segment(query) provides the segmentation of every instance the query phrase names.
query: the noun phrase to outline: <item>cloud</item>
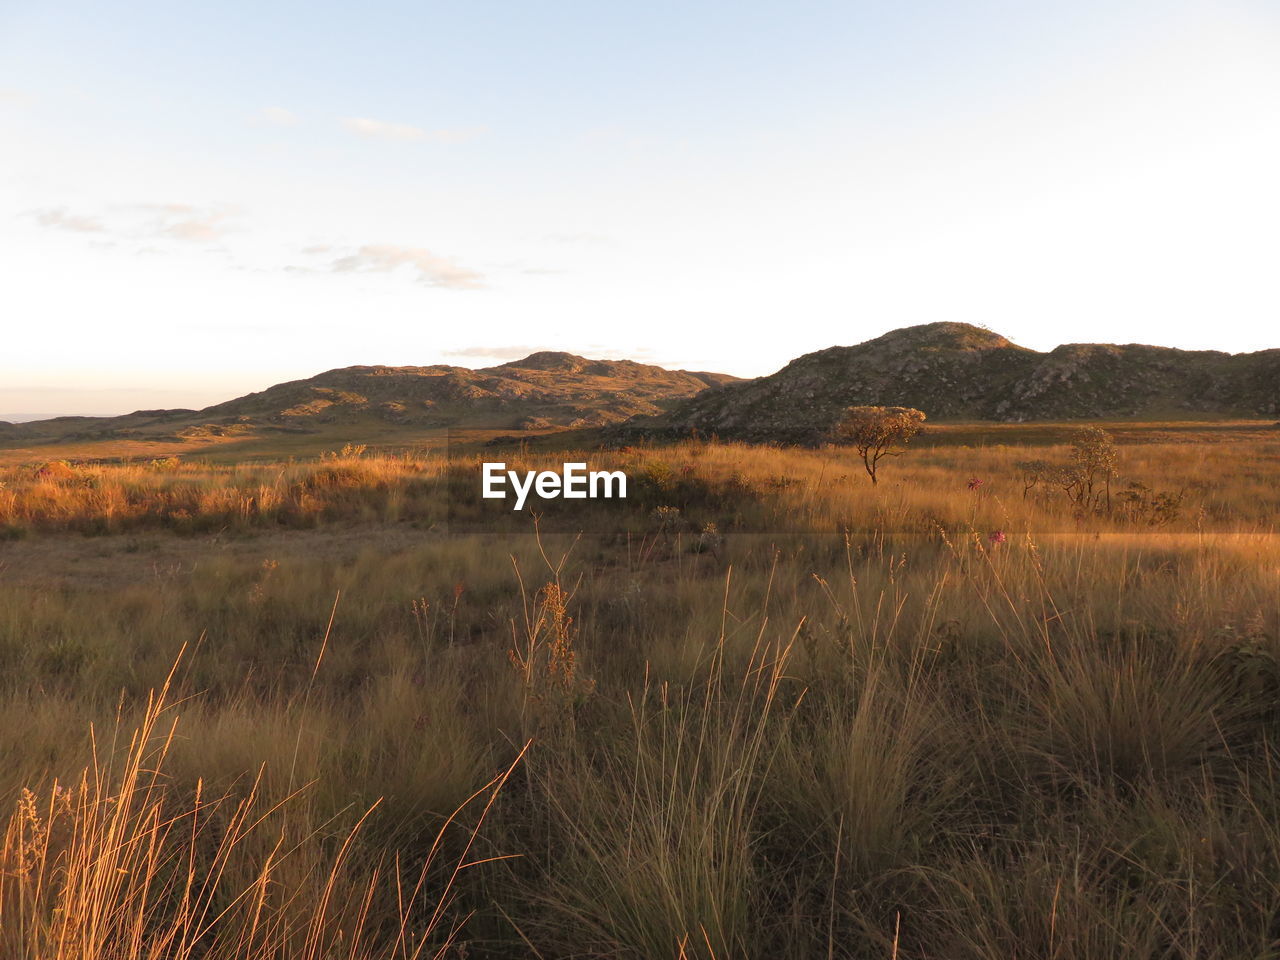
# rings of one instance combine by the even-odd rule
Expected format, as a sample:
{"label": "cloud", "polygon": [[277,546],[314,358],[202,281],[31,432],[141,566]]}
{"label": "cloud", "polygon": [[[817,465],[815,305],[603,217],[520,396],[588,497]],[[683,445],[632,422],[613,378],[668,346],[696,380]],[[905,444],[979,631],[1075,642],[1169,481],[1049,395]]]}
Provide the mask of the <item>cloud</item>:
{"label": "cloud", "polygon": [[31,96],[24,91],[12,88],[0,88],[0,103],[9,103],[17,105],[24,105],[30,102]]}
{"label": "cloud", "polygon": [[46,208],[32,212],[36,220],[42,226],[84,233],[96,233],[105,232],[105,228],[101,222],[95,218],[71,213],[64,208]]}
{"label": "cloud", "polygon": [[[232,229],[232,221],[238,214],[238,209],[228,205],[204,207],[178,203],[143,203],[109,207],[103,217],[87,215],[71,211],[64,207],[51,207],[34,210],[30,214],[41,226],[87,234],[109,234],[122,239],[144,242],[165,239],[191,243],[209,243],[220,238]],[[147,252],[159,252],[149,247]]]}
{"label": "cloud", "polygon": [[201,208],[185,204],[142,204],[134,208],[151,215],[151,220],[146,229],[150,235],[190,242],[208,242],[219,238],[231,229],[228,221],[237,213],[233,208],[225,206]]}
{"label": "cloud", "polygon": [[269,106],[262,109],[257,118],[258,122],[280,127],[296,126],[300,121],[299,116],[291,111],[277,106]]}
{"label": "cloud", "polygon": [[481,276],[425,249],[390,245],[364,245],[354,253],[332,260],[330,270],[335,273],[358,272],[391,272],[401,267],[408,267],[417,274],[417,281],[428,286],[458,289],[477,289],[485,285]]}
{"label": "cloud", "polygon": [[370,118],[351,117],[342,119],[342,125],[350,131],[364,137],[404,142],[420,142],[429,141],[445,144],[456,144],[468,141],[484,133],[486,128],[476,127],[429,130],[408,124],[391,123]]}
{"label": "cloud", "polygon": [[524,358],[538,352],[554,350],[557,348],[545,346],[510,345],[508,346],[473,346],[444,351],[444,355],[452,357],[469,358],[495,359],[504,361]]}
{"label": "cloud", "polygon": [[389,123],[368,118],[344,118],[342,122],[347,129],[362,136],[372,138],[411,142],[425,140],[428,132],[421,128],[405,124]]}

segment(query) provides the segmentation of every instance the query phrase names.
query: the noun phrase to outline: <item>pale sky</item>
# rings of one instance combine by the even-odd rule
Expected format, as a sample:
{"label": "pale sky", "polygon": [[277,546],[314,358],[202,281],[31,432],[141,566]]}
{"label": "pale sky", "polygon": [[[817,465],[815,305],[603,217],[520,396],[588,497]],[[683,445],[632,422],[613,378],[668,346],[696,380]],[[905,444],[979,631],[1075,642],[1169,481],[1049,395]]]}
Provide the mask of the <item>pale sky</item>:
{"label": "pale sky", "polygon": [[120,413],[140,407],[201,405],[352,363],[491,365],[544,347],[750,376],[771,372],[799,354],[938,319],[980,323],[1038,350],[1066,342],[1139,342],[1240,351],[1280,346],[1280,11],[1274,0],[1015,2],[611,2],[224,2],[0,1],[0,414]]}

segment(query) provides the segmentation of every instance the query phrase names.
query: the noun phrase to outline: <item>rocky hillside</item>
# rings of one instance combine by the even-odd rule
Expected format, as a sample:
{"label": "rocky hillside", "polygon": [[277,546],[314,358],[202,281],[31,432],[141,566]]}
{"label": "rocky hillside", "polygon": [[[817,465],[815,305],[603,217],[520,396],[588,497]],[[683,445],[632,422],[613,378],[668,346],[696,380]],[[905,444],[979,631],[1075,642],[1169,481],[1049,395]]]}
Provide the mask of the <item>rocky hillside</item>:
{"label": "rocky hillside", "polygon": [[422,367],[359,366],[332,370],[309,379],[285,383],[201,410],[149,410],[112,418],[67,417],[17,424],[0,424],[0,443],[27,444],[64,440],[180,438],[193,439],[272,430],[298,432],[323,429],[327,425],[370,422],[426,428],[461,426],[509,430],[545,430],[613,424],[636,416],[660,414],[676,401],[736,379],[727,375],[668,369],[629,361],[592,360],[562,352],[540,352],[517,361],[479,370],[445,365]]}
{"label": "rocky hillside", "polygon": [[696,395],[656,420],[628,425],[627,431],[661,435],[699,433],[732,439],[806,444],[820,440],[846,406],[864,404],[914,406],[933,418],[1012,421],[1142,417],[1161,419],[1211,415],[1269,418],[1280,411],[1280,349],[1239,355],[1138,345],[1069,344],[1044,353],[1022,347],[993,332],[967,324],[942,322],[900,329],[855,346],[829,348],[797,358],[776,373],[760,379],[733,383]]}

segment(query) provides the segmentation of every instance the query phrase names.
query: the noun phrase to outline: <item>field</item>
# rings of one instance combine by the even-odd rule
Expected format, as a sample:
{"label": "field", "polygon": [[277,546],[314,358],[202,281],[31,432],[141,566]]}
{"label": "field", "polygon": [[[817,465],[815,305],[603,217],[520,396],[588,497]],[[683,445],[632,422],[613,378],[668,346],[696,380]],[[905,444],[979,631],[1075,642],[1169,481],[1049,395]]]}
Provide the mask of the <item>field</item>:
{"label": "field", "polygon": [[[874,488],[849,450],[790,450],[705,442],[572,452],[545,440],[518,447],[340,449],[247,458],[126,450],[132,461],[92,462],[10,455],[0,465],[0,788],[7,830],[0,858],[0,956],[17,960],[491,958],[1259,958],[1280,956],[1280,433],[1267,423],[1104,424],[1119,442],[1109,505],[1086,508],[1046,482],[1028,487],[1023,461],[1067,459],[1069,427],[942,425],[887,463]],[[480,458],[528,466],[578,459],[627,470],[633,485],[625,504],[545,504],[537,519],[476,503]]]}

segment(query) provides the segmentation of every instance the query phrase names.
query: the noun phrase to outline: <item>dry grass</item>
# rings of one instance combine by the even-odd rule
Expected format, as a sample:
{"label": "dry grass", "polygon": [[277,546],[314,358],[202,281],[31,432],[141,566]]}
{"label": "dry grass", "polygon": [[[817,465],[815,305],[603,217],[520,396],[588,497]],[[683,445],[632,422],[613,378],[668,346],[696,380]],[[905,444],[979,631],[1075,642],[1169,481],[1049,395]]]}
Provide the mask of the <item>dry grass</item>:
{"label": "dry grass", "polygon": [[[1055,531],[1126,532],[1152,524],[1118,506],[1109,517],[1080,517],[1061,493],[1043,485],[1027,492],[1015,464],[1031,457],[1065,460],[1066,440],[1033,447],[1016,443],[967,445],[949,441],[926,445],[885,463],[886,490],[871,489],[859,472],[862,467],[848,451],[792,450],[697,442],[618,451],[496,450],[473,454],[370,454],[352,446],[311,461],[222,465],[171,458],[123,464],[44,462],[0,469],[0,535],[19,538],[28,532],[69,530],[97,535],[158,527],[192,533],[312,526],[335,521],[411,522],[423,526],[479,517],[488,525],[509,511],[505,505],[478,502],[479,461],[503,459],[511,469],[547,469],[574,457],[590,459],[594,466],[626,470],[633,479],[632,507],[677,506],[753,531],[825,532],[834,529],[926,531],[935,526],[1030,530],[1041,536]],[[1280,502],[1274,476],[1280,465],[1280,441],[1252,434],[1236,443],[1180,442],[1131,443],[1122,446],[1117,494],[1132,480],[1183,497],[1177,518],[1160,526],[1161,531],[1272,531]],[[568,527],[583,525],[582,504],[569,504]],[[542,502],[553,518],[564,502]],[[610,528],[620,526],[615,513],[605,519]],[[970,491],[969,479],[982,481]]]}
{"label": "dry grass", "polygon": [[184,463],[175,457],[129,464],[72,464],[58,460],[0,470],[0,535],[21,536],[30,531],[72,531],[90,534],[110,534],[150,528],[166,528],[182,533],[240,531],[265,527],[312,527],[330,520],[396,521],[404,510],[416,507],[423,516],[430,514],[432,482],[439,474],[439,461],[432,469],[427,460],[409,455],[368,457],[351,451],[300,463],[219,466],[206,463]]}
{"label": "dry grass", "polygon": [[[457,933],[452,887],[459,874],[484,862],[470,859],[475,837],[511,768],[484,785],[447,819],[415,871],[406,870],[400,855],[384,850],[373,860],[360,848],[360,831],[375,808],[360,812],[346,832],[330,833],[332,823],[310,820],[305,785],[270,804],[264,800],[261,768],[253,779],[224,793],[211,793],[199,779],[188,797],[175,790],[166,766],[178,724],[166,702],[168,681],[143,709],[136,729],[104,746],[93,745],[90,765],[68,786],[54,779],[42,796],[24,787],[8,820],[0,855],[0,949],[15,960],[131,960],[135,958],[254,960],[267,957],[411,960],[449,955]],[[446,833],[467,805],[480,797],[483,807],[460,854],[437,889],[429,882]],[[371,907],[395,902],[395,916],[375,915]]]}
{"label": "dry grass", "polygon": [[[27,534],[0,547],[0,797],[14,806],[0,873],[0,955],[27,958],[476,956],[486,957],[1201,958],[1273,957],[1280,951],[1280,540],[1274,533],[1276,443],[1256,438],[1213,448],[1165,442],[1121,447],[1121,470],[1154,486],[1195,489],[1179,519],[1159,528],[1118,516],[1074,517],[1068,504],[1023,493],[1011,470],[1021,447],[925,446],[890,464],[874,492],[843,454],[693,444],[607,453],[636,479],[629,506],[582,513],[583,535],[557,533],[549,506],[540,540],[520,517],[485,535],[446,535],[440,495],[475,474],[470,464],[363,456],[262,467],[73,467],[70,480],[6,474],[6,523]],[[229,527],[225,507],[207,507],[211,530],[243,535],[172,537],[163,504],[245,496],[266,486],[290,506]],[[103,502],[123,503],[95,541],[72,536]],[[71,561],[93,548],[101,575],[77,578]],[[90,724],[123,732],[115,746],[85,739]],[[547,452],[505,455],[512,464],[551,461]],[[100,476],[98,491],[76,482],[85,470]]]}

